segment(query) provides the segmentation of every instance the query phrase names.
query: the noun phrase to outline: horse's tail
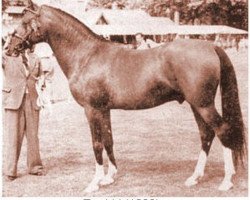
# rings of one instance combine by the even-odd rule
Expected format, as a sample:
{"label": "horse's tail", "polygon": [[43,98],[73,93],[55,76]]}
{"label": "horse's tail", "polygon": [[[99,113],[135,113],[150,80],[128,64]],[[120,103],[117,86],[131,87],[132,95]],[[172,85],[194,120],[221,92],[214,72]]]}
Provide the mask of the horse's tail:
{"label": "horse's tail", "polygon": [[223,137],[225,145],[230,148],[233,152],[233,159],[235,167],[237,167],[239,160],[243,165],[243,161],[246,151],[247,147],[245,137],[245,132],[243,120],[240,105],[238,91],[236,75],[232,64],[229,58],[223,49],[216,46],[215,50],[220,59],[221,71],[220,84],[221,88],[222,104],[222,115],[225,122],[229,124],[230,128],[226,134],[225,138]]}

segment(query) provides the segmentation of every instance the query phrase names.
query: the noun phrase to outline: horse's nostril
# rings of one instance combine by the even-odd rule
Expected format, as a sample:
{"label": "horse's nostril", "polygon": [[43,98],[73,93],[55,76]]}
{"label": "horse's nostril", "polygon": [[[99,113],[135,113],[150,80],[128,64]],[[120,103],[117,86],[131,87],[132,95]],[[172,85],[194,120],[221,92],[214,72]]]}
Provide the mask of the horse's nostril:
{"label": "horse's nostril", "polygon": [[12,56],[11,55],[9,51],[7,51],[4,53],[8,56]]}

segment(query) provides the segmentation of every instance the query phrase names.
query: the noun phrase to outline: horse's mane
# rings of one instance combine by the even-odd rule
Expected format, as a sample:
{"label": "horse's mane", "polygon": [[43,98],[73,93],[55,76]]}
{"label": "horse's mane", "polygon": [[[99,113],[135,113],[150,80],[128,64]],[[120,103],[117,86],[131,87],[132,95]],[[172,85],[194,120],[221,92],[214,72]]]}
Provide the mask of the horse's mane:
{"label": "horse's mane", "polygon": [[[52,7],[47,5],[43,5],[43,7],[46,7],[54,11],[63,18],[65,24],[70,24],[77,29],[78,35],[79,33],[82,37],[84,35],[100,41],[104,41],[109,42],[104,38],[96,34],[88,27],[79,20],[73,16],[62,10],[57,8]],[[74,36],[75,38],[75,35]]]}

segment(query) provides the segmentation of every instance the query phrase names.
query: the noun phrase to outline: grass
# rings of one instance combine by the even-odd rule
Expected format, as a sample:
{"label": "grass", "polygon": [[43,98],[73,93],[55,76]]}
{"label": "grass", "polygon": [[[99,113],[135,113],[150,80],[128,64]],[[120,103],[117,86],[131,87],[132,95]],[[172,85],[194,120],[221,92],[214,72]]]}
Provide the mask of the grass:
{"label": "grass", "polygon": [[[220,142],[216,139],[213,144],[207,165],[204,178],[198,185],[190,188],[184,187],[184,182],[192,173],[196,164],[200,147],[198,129],[189,105],[184,102],[181,106],[176,102],[171,102],[155,108],[142,111],[134,111],[112,110],[112,122],[114,142],[114,151],[118,167],[118,172],[115,182],[111,185],[102,188],[89,196],[123,197],[144,196],[158,197],[169,196],[208,196],[212,197],[231,196],[248,196],[248,183],[247,170],[240,169],[239,173],[234,178],[235,187],[226,193],[216,190],[222,180],[224,175],[223,157]],[[83,108],[73,101],[61,101],[53,105],[53,113],[50,117],[44,110],[41,114],[40,131],[40,143],[42,159],[47,171],[46,176],[38,177],[28,175],[26,171],[26,142],[24,142],[18,168],[19,178],[12,182],[3,182],[3,196],[27,196],[31,197],[64,196],[72,196],[77,197],[85,195],[83,190],[93,178],[95,161],[91,143],[90,132]],[[247,129],[248,93],[248,85],[247,50],[239,52],[229,49],[228,53],[235,67],[238,80],[241,105],[245,123]],[[61,77],[54,81],[59,84],[56,87],[67,90],[66,80]],[[216,98],[216,103],[219,108],[220,99]]]}

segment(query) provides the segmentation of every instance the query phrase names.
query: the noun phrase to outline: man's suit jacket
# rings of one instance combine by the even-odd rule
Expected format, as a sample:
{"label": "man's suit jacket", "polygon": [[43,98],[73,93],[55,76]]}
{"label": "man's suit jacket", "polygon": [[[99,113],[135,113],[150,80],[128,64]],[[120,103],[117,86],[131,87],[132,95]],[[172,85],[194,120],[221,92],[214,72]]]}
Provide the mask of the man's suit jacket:
{"label": "man's suit jacket", "polygon": [[40,60],[35,54],[30,53],[28,60],[28,68],[29,74],[27,77],[26,74],[25,69],[23,65],[23,60],[21,56],[17,57],[11,57],[4,55],[3,60],[4,79],[3,88],[3,108],[15,110],[19,109],[22,103],[24,95],[28,88],[28,92],[31,99],[32,105],[34,109],[38,110],[39,108],[36,103],[38,95],[36,89],[35,90],[36,77],[40,76],[42,72]]}

